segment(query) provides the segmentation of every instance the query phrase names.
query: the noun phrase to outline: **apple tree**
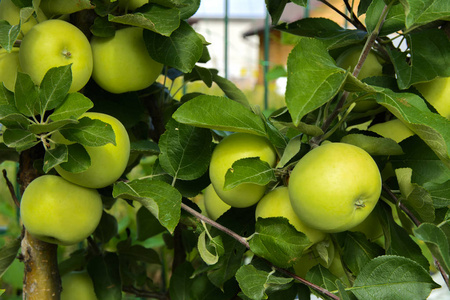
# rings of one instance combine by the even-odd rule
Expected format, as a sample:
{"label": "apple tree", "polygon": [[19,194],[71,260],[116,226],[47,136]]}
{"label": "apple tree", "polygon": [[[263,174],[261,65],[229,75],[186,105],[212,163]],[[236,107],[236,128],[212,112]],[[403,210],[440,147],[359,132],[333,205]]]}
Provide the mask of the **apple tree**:
{"label": "apple tree", "polygon": [[[345,28],[326,18],[304,18],[288,24],[278,22],[288,1],[265,0],[274,28],[297,40],[287,60],[285,104],[268,115],[250,101],[236,85],[203,64],[210,60],[208,41],[191,26],[190,19],[199,8],[200,0],[65,0],[1,0],[0,31],[0,120],[1,128],[0,161],[18,161],[17,178],[21,193],[14,192],[13,174],[2,171],[13,201],[8,205],[20,211],[23,231],[2,240],[0,251],[0,275],[6,274],[18,260],[24,266],[23,299],[133,299],[308,299],[311,293],[325,299],[424,299],[439,286],[430,275],[439,272],[447,286],[450,267],[450,39],[448,0],[363,0],[357,5],[345,0],[345,12],[324,1],[352,26]],[[222,96],[185,90],[193,82],[221,88]],[[295,5],[306,6],[308,1],[292,0]],[[93,203],[101,196],[102,211]],[[85,225],[95,223],[84,233]]]}

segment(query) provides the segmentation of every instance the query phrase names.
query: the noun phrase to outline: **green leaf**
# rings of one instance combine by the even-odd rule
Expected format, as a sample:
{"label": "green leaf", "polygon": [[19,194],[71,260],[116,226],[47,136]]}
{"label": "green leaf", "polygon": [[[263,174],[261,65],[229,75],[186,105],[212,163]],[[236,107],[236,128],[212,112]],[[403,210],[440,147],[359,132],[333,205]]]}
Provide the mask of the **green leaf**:
{"label": "green leaf", "polygon": [[[117,219],[113,216],[103,211],[100,222],[94,232],[94,236],[99,242],[106,243],[112,239],[113,237],[117,235],[118,231],[118,226]],[[119,243],[118,245],[118,251],[119,249]]]}
{"label": "green leaf", "polygon": [[392,49],[387,49],[394,66],[396,73],[398,85],[399,89],[406,89],[416,83],[429,81],[437,77],[446,77],[450,76],[450,51],[443,51],[450,48],[450,41],[443,30],[433,29],[421,31],[408,34],[406,38],[410,47],[410,51],[406,52],[402,52]]}
{"label": "green leaf", "polygon": [[172,177],[184,180],[190,180],[197,179],[208,170],[211,154],[211,146],[212,138],[210,130],[196,127],[179,123],[172,119],[167,123],[165,132],[161,137],[159,141],[159,146],[161,153],[159,157],[160,163],[164,170],[168,172]]}
{"label": "green leaf", "polygon": [[220,87],[227,97],[235,101],[240,103],[244,106],[246,107],[250,107],[250,105],[247,98],[243,92],[231,81],[225,78],[220,76],[216,73],[214,71],[212,80]]}
{"label": "green leaf", "polygon": [[46,173],[53,168],[58,165],[68,160],[68,150],[67,145],[58,144],[55,148],[46,151],[44,157],[43,171]]}
{"label": "green leaf", "polygon": [[73,119],[64,119],[66,120],[61,120],[44,124],[38,123],[29,125],[28,128],[29,131],[35,134],[38,134],[52,132],[68,124],[74,124],[78,123],[78,121]]}
{"label": "green leaf", "polygon": [[93,107],[92,101],[82,94],[77,92],[75,93],[71,93],[67,95],[63,103],[58,107],[55,110],[49,117],[51,120],[55,121],[67,119],[77,119],[87,111]]}
{"label": "green leaf", "polygon": [[289,140],[289,141],[281,157],[281,158],[276,167],[278,168],[282,168],[293,158],[300,152],[302,145],[301,140],[301,136],[297,136]]}
{"label": "green leaf", "polygon": [[384,106],[399,119],[401,119],[405,125],[418,135],[436,154],[450,169],[450,132],[448,129],[450,125],[450,121],[443,117],[427,110],[426,105],[420,97],[414,94],[406,93],[394,93],[386,88],[376,95],[376,102]]}
{"label": "green leaf", "polygon": [[427,270],[412,260],[407,258],[395,256],[385,255],[376,258],[366,264],[357,277],[351,290],[359,299],[382,299],[386,298],[395,299],[406,299],[410,300],[417,299],[426,299],[430,293],[432,289],[439,287],[432,279]]}
{"label": "green leaf", "polygon": [[239,185],[245,183],[252,183],[263,186],[276,179],[274,171],[267,162],[263,161],[258,157],[249,157],[251,158],[246,158],[235,161],[230,169],[226,172],[225,177],[224,190],[230,190]]}
{"label": "green leaf", "polygon": [[207,235],[205,230],[199,236],[197,245],[199,253],[204,262],[209,265],[213,265],[217,263],[220,257],[224,252],[223,244],[222,243],[221,236],[217,236],[210,239],[208,237],[208,244],[207,241]]}
{"label": "green leaf", "polygon": [[11,148],[15,148],[18,152],[31,148],[39,142],[34,134],[26,130],[20,129],[6,129],[3,134],[3,141],[7,146]]}
{"label": "green leaf", "polygon": [[157,155],[161,152],[160,151],[158,144],[150,140],[138,140],[140,141],[131,142],[130,147],[130,152],[131,154],[136,153],[140,153],[150,155]]}
{"label": "green leaf", "polygon": [[304,249],[310,245],[310,242],[304,233],[298,232],[289,222],[286,218],[278,217],[276,218],[258,218],[255,229],[255,233],[249,241],[250,249],[257,255],[268,260],[277,266],[285,268],[293,266],[300,257]]}
{"label": "green leaf", "polygon": [[265,127],[263,121],[256,115],[240,104],[234,101],[224,97],[201,95],[185,103],[173,114],[173,118],[180,123],[187,124],[199,127],[236,132],[243,132],[252,133],[258,135],[265,136]]}
{"label": "green leaf", "polygon": [[29,116],[34,116],[36,112],[35,109],[39,101],[39,95],[38,90],[34,83],[29,75],[18,71],[15,86],[15,103],[16,107],[20,112],[26,116],[31,117]]}
{"label": "green leaf", "polygon": [[[391,33],[393,33],[402,29],[405,27],[405,12],[403,6],[399,3],[391,6],[380,30],[379,36],[385,36]],[[367,11],[365,21],[366,27],[369,33],[373,33],[386,5],[384,0],[376,0],[371,3]]]}
{"label": "green leaf", "polygon": [[4,125],[6,127],[12,129],[27,129],[30,123],[30,120],[18,111],[14,106],[9,104],[4,104],[6,105],[0,105],[0,123]]}
{"label": "green leaf", "polygon": [[93,147],[102,146],[111,143],[115,146],[115,135],[113,130],[110,124],[104,122],[97,119],[91,119],[87,117],[82,117],[84,118],[79,119],[79,123],[75,124],[69,124],[60,129],[60,132],[67,140],[77,142],[85,146],[89,146]]}
{"label": "green leaf", "polygon": [[165,231],[165,228],[161,225],[156,217],[146,208],[142,206],[138,211],[136,215],[137,238],[139,241],[143,241],[160,233]]}
{"label": "green leaf", "polygon": [[192,274],[194,273],[194,269],[189,262],[186,261],[176,267],[170,279],[170,283],[169,288],[170,299],[175,300],[185,300],[189,299],[189,294],[191,289],[192,283]]}
{"label": "green leaf", "polygon": [[257,300],[264,299],[269,299],[265,291],[273,286],[284,286],[291,283],[293,280],[293,278],[288,278],[277,276],[272,272],[268,272],[261,270],[256,269],[253,265],[245,265],[238,270],[236,274],[236,278],[244,294],[251,299]]}
{"label": "green leaf", "polygon": [[60,165],[61,168],[69,172],[76,173],[80,173],[87,170],[91,164],[90,156],[86,150],[82,145],[78,144],[71,144],[67,146],[68,152],[68,157],[66,162],[62,162]]}
{"label": "green leaf", "polygon": [[180,14],[180,19],[185,20],[186,20],[191,17],[196,13],[200,6],[200,0],[181,0],[182,5],[179,6]]}
{"label": "green leaf", "polygon": [[93,34],[94,35],[98,37],[106,37],[104,38],[113,37],[115,34],[116,29],[114,23],[108,21],[108,17],[104,17],[98,16],[99,17],[95,18],[94,23],[90,28],[90,30]]}
{"label": "green leaf", "polygon": [[371,260],[376,257],[384,254],[383,249],[378,245],[367,240],[366,236],[360,232],[347,232],[345,238],[345,242],[344,247],[346,250],[343,254],[343,259],[346,265],[350,270],[353,274],[358,275],[361,269]]}
{"label": "green leaf", "polygon": [[124,243],[123,241],[118,243],[117,247],[118,253],[122,259],[124,257],[131,258],[136,261],[140,261],[144,262],[148,264],[161,264],[160,258],[158,254],[154,249],[150,248],[146,248],[141,245],[128,245],[128,243]]}
{"label": "green leaf", "polygon": [[280,19],[281,16],[284,10],[286,5],[289,1],[290,0],[272,0],[270,1],[266,1],[266,7],[271,17],[272,23],[272,25],[276,25]]}
{"label": "green leaf", "polygon": [[305,279],[311,282],[328,290],[329,291],[337,291],[338,289],[336,283],[340,279],[333,274],[332,274],[330,270],[320,264],[318,264],[310,269],[307,273]]}
{"label": "green leaf", "polygon": [[446,207],[450,205],[450,180],[442,184],[430,183],[426,184],[423,186],[430,194],[433,202],[433,206],[436,208],[442,208]]}
{"label": "green leaf", "polygon": [[341,142],[354,145],[359,147],[363,149],[371,155],[373,156],[380,155],[400,155],[404,153],[400,145],[397,144],[394,140],[387,138],[381,138],[369,136],[362,134],[348,134],[341,139]]}
{"label": "green leaf", "polygon": [[432,253],[436,257],[448,275],[450,271],[450,250],[449,241],[446,236],[443,230],[434,224],[428,223],[423,223],[418,227],[413,229],[415,236],[419,239],[425,242]]}
{"label": "green leaf", "polygon": [[113,197],[121,197],[125,199],[137,201],[147,208],[160,222],[167,230],[172,233],[179,221],[181,208],[181,194],[172,186],[164,182],[147,178],[139,180],[135,180],[127,183],[125,182],[119,182],[114,184],[113,193]]}
{"label": "green leaf", "polygon": [[112,15],[108,15],[108,20],[112,22],[129,25],[145,28],[161,35],[169,37],[180,25],[180,11],[176,8],[169,8],[154,4],[149,4],[138,9],[132,14],[128,14],[116,16]]}
{"label": "green leaf", "polygon": [[328,53],[324,44],[316,39],[308,38],[302,38],[290,53],[287,64],[288,76],[286,91],[286,103],[292,118],[294,125],[298,125],[303,116],[330,101],[339,91],[344,83],[347,76],[347,72],[341,68],[337,67],[334,60]]}
{"label": "green leaf", "polygon": [[40,85],[39,93],[40,97],[39,106],[39,112],[42,116],[47,111],[55,108],[59,106],[64,100],[66,96],[69,91],[72,81],[72,77],[71,64],[64,66],[51,68],[45,75]]}
{"label": "green leaf", "polygon": [[422,25],[438,20],[445,20],[450,21],[450,10],[447,0],[424,0],[420,1],[410,0],[401,0],[400,2],[404,5],[406,13],[406,27],[409,28],[413,26],[417,26]]}
{"label": "green leaf", "polygon": [[0,277],[4,276],[3,275],[16,258],[21,245],[21,241],[19,239],[15,239],[7,243],[1,248],[0,249]]}
{"label": "green leaf", "polygon": [[15,105],[14,94],[13,92],[7,89],[4,85],[5,84],[0,84],[0,105]]}
{"label": "green leaf", "polygon": [[95,256],[90,259],[88,263],[87,268],[89,274],[92,280],[94,285],[94,289],[98,299],[118,300],[122,299],[122,285],[119,268],[120,264],[119,259],[116,253],[108,252],[102,256]]}
{"label": "green leaf", "polygon": [[14,45],[14,44],[18,37],[20,32],[20,25],[11,25],[5,20],[0,20],[0,46],[9,52],[11,51]]}
{"label": "green leaf", "polygon": [[203,45],[202,41],[198,36],[194,29],[190,25],[184,21],[181,21],[180,26],[168,37],[156,33],[149,30],[144,30],[144,39],[148,52],[153,59],[165,65],[173,67],[185,73],[189,73],[194,68],[195,64],[200,58],[203,52]]}

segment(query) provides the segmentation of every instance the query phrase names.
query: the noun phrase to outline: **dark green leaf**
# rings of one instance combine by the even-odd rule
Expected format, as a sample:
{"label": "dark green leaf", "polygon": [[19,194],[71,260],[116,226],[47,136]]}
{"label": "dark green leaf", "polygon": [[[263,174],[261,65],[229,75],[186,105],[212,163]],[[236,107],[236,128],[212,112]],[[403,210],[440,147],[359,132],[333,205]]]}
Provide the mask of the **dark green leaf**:
{"label": "dark green leaf", "polygon": [[14,94],[13,92],[7,89],[4,85],[5,84],[0,84],[0,105],[15,105]]}
{"label": "dark green leaf", "polygon": [[83,172],[89,168],[91,164],[90,156],[86,150],[82,145],[78,144],[71,144],[67,146],[68,152],[68,156],[67,161],[60,164],[60,167],[68,172],[77,173]]}
{"label": "dark green leaf", "polygon": [[18,37],[20,32],[20,25],[11,25],[5,20],[0,20],[0,46],[9,52],[13,48],[14,44]]}
{"label": "dark green leaf", "polygon": [[368,262],[374,258],[383,254],[384,252],[382,248],[376,244],[368,241],[364,234],[360,232],[347,232],[344,245],[345,251],[343,255],[343,259],[346,265],[354,275],[358,275],[360,271]]}
{"label": "dark green leaf", "polygon": [[19,248],[20,250],[21,241],[18,239],[14,239],[8,243],[3,246],[0,250],[0,278],[5,273],[8,268],[13,262],[16,258],[18,254]]}
{"label": "dark green leaf", "polygon": [[40,100],[38,106],[38,111],[42,116],[48,110],[54,109],[60,105],[64,100],[66,96],[69,91],[72,81],[72,77],[71,64],[69,65],[52,68],[46,73],[40,85],[39,96],[40,94]]}
{"label": "dark green leaf", "polygon": [[67,119],[77,119],[84,113],[93,107],[92,101],[80,93],[76,92],[77,93],[72,93],[68,94],[61,106],[57,107],[54,112],[50,115],[50,119],[54,121],[62,120]]}
{"label": "dark green leaf", "polygon": [[336,281],[340,280],[326,268],[320,264],[318,264],[310,269],[307,274],[305,279],[311,282],[328,290],[329,291],[337,291],[338,289],[337,284],[336,286]]}
{"label": "dark green leaf", "polygon": [[433,206],[436,208],[440,208],[447,207],[450,205],[450,180],[442,184],[430,183],[424,185],[424,188],[428,191],[431,196],[433,202]]}
{"label": "dark green leaf", "polygon": [[37,105],[39,101],[39,95],[38,90],[34,83],[29,75],[18,71],[15,86],[15,104],[17,109],[23,114],[28,117],[33,116],[37,113],[35,110]]}
{"label": "dark green leaf", "polygon": [[369,136],[361,134],[348,134],[341,139],[341,142],[354,145],[359,147],[363,149],[371,155],[375,156],[378,155],[399,155],[403,154],[403,150],[394,140],[386,138],[381,138]]}
{"label": "dark green leaf", "polygon": [[85,146],[89,146],[93,147],[102,146],[111,143],[115,146],[115,135],[113,130],[110,124],[104,122],[97,119],[91,119],[87,117],[82,117],[84,118],[79,119],[79,123],[75,124],[69,124],[60,129],[60,132],[67,140],[77,142]]}
{"label": "dark green leaf", "polygon": [[[380,31],[380,35],[384,36],[397,31],[405,27],[405,13],[403,7],[400,3],[391,6],[386,17],[382,27]],[[373,32],[381,16],[386,4],[384,0],[376,0],[372,1],[367,11],[367,14],[365,20],[366,27],[369,33]]]}
{"label": "dark green leaf", "polygon": [[18,151],[22,151],[31,148],[39,142],[34,134],[28,131],[20,129],[6,129],[3,134],[3,141],[9,148],[14,148]]}
{"label": "dark green leaf", "polygon": [[450,272],[450,250],[449,241],[446,236],[443,230],[434,224],[428,223],[423,223],[418,227],[413,229],[414,231],[414,235],[419,239],[425,242],[435,257],[436,257],[447,274]]}
{"label": "dark green leaf", "polygon": [[4,105],[0,105],[0,123],[2,124],[6,127],[12,129],[27,129],[30,123],[30,120],[18,111],[13,105],[6,104]]}
{"label": "dark green leaf", "polygon": [[117,249],[120,256],[126,256],[135,260],[144,262],[148,264],[161,264],[160,258],[158,254],[155,250],[150,248],[146,248],[141,245],[129,245],[126,243],[121,242],[117,245]]}
{"label": "dark green leaf", "polygon": [[157,218],[145,207],[141,207],[138,211],[136,215],[137,239],[143,241],[160,233],[164,232],[165,228],[161,225]]}
{"label": "dark green leaf", "polygon": [[247,98],[243,92],[231,81],[225,78],[218,75],[214,71],[213,76],[213,81],[220,87],[227,97],[235,101],[240,103],[244,106],[246,107],[250,107],[250,105]]}
{"label": "dark green leaf", "polygon": [[119,265],[120,265],[118,256],[114,253],[107,252],[104,256],[96,256],[90,259],[87,268],[89,274],[93,281],[94,289],[98,299],[118,300],[122,299],[122,285],[120,275]]}
{"label": "dark green leaf", "polygon": [[94,21],[94,23],[91,27],[90,30],[95,36],[100,37],[105,37],[105,38],[114,36],[116,28],[114,23],[108,21],[108,17],[102,17],[98,16]]}
{"label": "dark green leaf", "polygon": [[286,5],[289,1],[290,0],[269,0],[271,1],[266,1],[266,5],[267,9],[271,17],[273,25],[277,24],[284,10]]}
{"label": "dark green leaf", "polygon": [[74,124],[78,123],[78,121],[74,119],[64,119],[66,120],[61,120],[44,124],[38,123],[29,125],[28,128],[29,131],[35,134],[47,133],[55,131],[68,124]]}
{"label": "dark green leaf", "polygon": [[140,153],[150,155],[157,155],[161,152],[160,151],[158,144],[152,141],[148,140],[138,140],[140,141],[131,142],[130,147],[130,152],[131,154],[136,153]]}
{"label": "dark green leaf", "polygon": [[430,0],[420,1],[408,0],[399,1],[405,6],[405,11],[407,12],[406,19],[406,27],[409,28],[413,26],[417,26],[425,24],[437,20],[445,20],[449,21],[450,9],[446,0]]}
{"label": "dark green leaf", "polygon": [[175,300],[185,300],[189,299],[190,290],[192,285],[192,281],[191,276],[195,270],[189,262],[185,261],[176,268],[171,276],[169,289],[170,299]]}
{"label": "dark green leaf", "polygon": [[396,256],[387,255],[378,257],[366,264],[357,277],[351,290],[359,299],[381,299],[385,298],[396,299],[406,299],[410,300],[417,299],[426,299],[429,295],[432,289],[439,287],[432,279],[427,270],[412,260],[407,258]]}
{"label": "dark green leaf", "polygon": [[185,82],[192,81],[202,80],[209,88],[212,86],[213,80],[213,74],[210,69],[204,68],[197,65],[196,65],[190,73],[184,75],[184,78]]}
{"label": "dark green leaf", "polygon": [[58,165],[68,160],[68,150],[67,145],[58,144],[55,148],[47,150],[44,157],[43,171],[46,173],[53,168]]}
{"label": "dark green leaf", "polygon": [[96,239],[103,243],[107,243],[110,240],[116,235],[117,235],[118,230],[118,226],[117,219],[113,216],[103,211],[101,219],[99,224],[95,230],[93,234]]}
{"label": "dark green leaf", "polygon": [[196,13],[200,6],[200,0],[181,0],[182,5],[179,7],[180,13],[180,19],[185,20],[186,20],[191,17]]}
{"label": "dark green leaf", "polygon": [[225,177],[224,190],[229,190],[243,183],[252,183],[264,186],[270,182],[276,180],[274,171],[267,162],[263,161],[257,157],[251,158],[246,158],[235,161],[230,169],[226,172]]}

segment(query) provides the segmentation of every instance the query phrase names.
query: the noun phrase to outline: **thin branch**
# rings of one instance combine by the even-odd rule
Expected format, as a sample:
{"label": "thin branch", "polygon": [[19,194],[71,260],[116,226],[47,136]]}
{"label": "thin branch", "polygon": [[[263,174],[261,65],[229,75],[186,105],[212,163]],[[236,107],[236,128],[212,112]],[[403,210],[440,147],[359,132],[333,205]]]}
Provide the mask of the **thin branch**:
{"label": "thin branch", "polygon": [[[210,225],[232,237],[243,245],[248,249],[250,249],[249,244],[245,238],[239,235],[233,231],[214,221],[205,216],[183,203],[181,203],[181,207],[186,211],[191,214],[195,217],[204,222]],[[278,271],[293,278],[298,281],[314,289],[319,292],[328,296],[335,300],[339,300],[339,297],[338,297],[327,290],[308,281],[302,278],[287,270],[278,267],[268,262],[268,263]]]}
{"label": "thin branch", "polygon": [[324,0],[318,0],[323,3],[329,7],[345,19],[349,22],[354,25],[356,24],[353,24],[353,20],[346,15],[346,14],[342,12],[330,3],[328,1]]}
{"label": "thin branch", "polygon": [[4,179],[5,179],[8,189],[12,198],[14,202],[17,207],[20,207],[20,203],[17,198],[16,196],[14,187],[10,180],[9,180],[7,176],[7,172],[4,168],[2,171]]}
{"label": "thin branch", "polygon": [[352,7],[349,3],[348,0],[345,0],[343,1],[348,11],[349,11],[351,15],[350,19],[354,21],[351,23],[358,29],[360,29],[366,31],[366,29],[364,25],[355,14]]}
{"label": "thin branch", "polygon": [[164,300],[169,299],[167,295],[166,294],[153,292],[140,289],[135,288],[137,287],[129,286],[124,286],[122,289],[122,291],[132,294],[139,297],[146,298],[151,298]]}

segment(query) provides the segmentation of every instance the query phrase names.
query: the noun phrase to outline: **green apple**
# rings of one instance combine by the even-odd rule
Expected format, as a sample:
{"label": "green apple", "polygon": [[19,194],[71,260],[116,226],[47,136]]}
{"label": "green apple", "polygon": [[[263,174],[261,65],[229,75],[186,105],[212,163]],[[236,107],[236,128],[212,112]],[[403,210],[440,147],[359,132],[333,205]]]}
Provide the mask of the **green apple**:
{"label": "green apple", "polygon": [[88,40],[81,30],[66,21],[60,20],[47,20],[36,25],[25,35],[22,41],[19,52],[20,64],[23,71],[31,76],[35,84],[39,84],[48,70],[55,67],[71,64],[72,76],[72,83],[69,92],[75,92],[83,88],[90,78],[93,66],[92,53],[90,45]]}
{"label": "green apple", "polygon": [[217,194],[224,202],[233,207],[237,207],[241,208],[251,206],[257,203],[264,195],[266,188],[267,187],[251,183],[244,183],[237,186],[230,190],[224,190],[225,176],[226,172],[231,168],[233,163],[241,158],[258,157],[273,167],[276,162],[276,154],[275,150],[268,140],[264,137],[259,136],[247,133],[234,133],[224,138],[216,147],[213,151],[211,159],[209,172],[211,182]]}
{"label": "green apple", "polygon": [[383,123],[379,123],[372,126],[368,128],[368,130],[376,133],[386,138],[389,138],[393,140],[398,143],[407,138],[416,134],[408,128],[401,120],[397,119],[393,119]]}
{"label": "green apple", "polygon": [[204,204],[206,212],[209,218],[213,220],[217,220],[220,216],[231,208],[231,206],[222,201],[218,195],[217,194],[212,185],[211,183],[204,191]]}
{"label": "green apple", "polygon": [[375,162],[367,152],[357,146],[341,143],[328,143],[315,148],[302,157],[292,171],[289,181],[289,194],[292,206],[297,215],[307,226],[327,232],[338,232],[347,230],[358,225],[368,216],[375,206],[381,193],[381,175]]}
{"label": "green apple", "polygon": [[373,210],[365,220],[356,226],[352,228],[349,229],[349,231],[358,232],[363,232],[367,239],[374,241],[381,237],[383,234],[383,230],[380,222],[377,215],[376,210]]}
{"label": "green apple", "polygon": [[61,278],[62,285],[61,300],[97,300],[97,297],[95,293],[94,286],[91,278],[86,271],[75,271],[64,275]]}
{"label": "green apple", "polygon": [[[20,8],[15,5],[11,0],[0,0],[0,20],[5,20],[11,25],[18,25],[20,21]],[[45,21],[47,19],[43,12],[39,10],[36,17],[32,16],[25,22],[21,26],[21,32],[18,38],[21,38],[35,25],[39,22]]]}
{"label": "green apple", "polygon": [[67,181],[59,176],[51,175],[44,175],[32,181],[27,187],[22,197],[20,208],[20,217],[25,227],[30,234],[43,241],[63,245],[72,245],[81,242],[94,232],[100,221],[103,209],[101,197],[98,192],[94,189],[85,188]]}
{"label": "green apple", "polygon": [[[115,182],[123,173],[126,169],[130,153],[130,142],[128,134],[122,123],[117,119],[109,115],[101,113],[87,112],[81,117],[87,117],[100,120],[111,125],[114,132],[116,145],[109,143],[105,145],[97,147],[85,147],[91,159],[91,166],[85,171],[78,173],[73,173],[65,170],[59,165],[55,167],[56,171],[67,180],[84,187],[93,188],[103,188]],[[52,139],[56,142],[69,144],[70,142],[64,139],[59,132],[52,135]]]}
{"label": "green apple", "polygon": [[94,61],[94,67],[92,76],[96,83],[105,90],[112,93],[122,93],[144,89],[153,84],[158,77],[162,70],[163,65],[153,60],[148,53],[143,37],[143,28],[133,27],[128,27],[123,29],[117,30],[114,37],[106,38],[94,36],[91,41],[92,50]]}
{"label": "green apple", "polygon": [[14,91],[16,78],[17,76],[17,72],[20,71],[19,54],[19,48],[13,48],[9,54],[4,48],[0,48],[0,82],[3,82],[4,86],[10,91]]}
{"label": "green apple", "polygon": [[448,119],[450,119],[450,77],[439,77],[428,82],[416,84],[414,85],[417,89],[422,95],[436,110],[439,114]]}
{"label": "green apple", "polygon": [[150,2],[148,1],[150,0],[118,0],[119,2],[119,7],[123,9],[132,10],[134,10]]}
{"label": "green apple", "polygon": [[267,193],[258,203],[256,207],[255,215],[256,219],[260,218],[279,217],[284,217],[289,220],[290,224],[294,226],[297,230],[304,233],[308,238],[311,242],[311,246],[312,245],[325,239],[327,235],[323,232],[309,227],[304,224],[297,216],[292,207],[289,197],[289,192],[287,187],[279,187]]}

